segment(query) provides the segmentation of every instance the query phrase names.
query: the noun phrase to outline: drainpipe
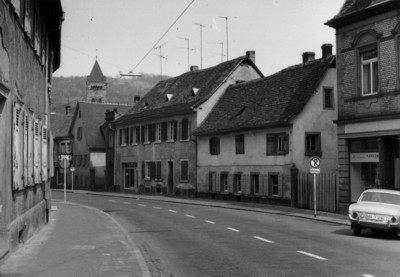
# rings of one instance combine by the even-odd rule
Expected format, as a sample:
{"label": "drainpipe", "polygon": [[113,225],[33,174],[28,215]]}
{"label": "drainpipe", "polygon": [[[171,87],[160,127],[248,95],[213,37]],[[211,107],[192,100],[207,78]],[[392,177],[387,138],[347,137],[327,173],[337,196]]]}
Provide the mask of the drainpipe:
{"label": "drainpipe", "polygon": [[196,164],[195,169],[195,177],[196,175],[195,181],[196,179],[195,184],[195,198],[199,197],[197,195],[198,190],[197,181],[197,151],[198,153],[197,144],[197,140],[192,138],[194,137],[191,134],[190,137],[190,141],[192,141],[195,145],[195,159],[196,163],[194,164]]}

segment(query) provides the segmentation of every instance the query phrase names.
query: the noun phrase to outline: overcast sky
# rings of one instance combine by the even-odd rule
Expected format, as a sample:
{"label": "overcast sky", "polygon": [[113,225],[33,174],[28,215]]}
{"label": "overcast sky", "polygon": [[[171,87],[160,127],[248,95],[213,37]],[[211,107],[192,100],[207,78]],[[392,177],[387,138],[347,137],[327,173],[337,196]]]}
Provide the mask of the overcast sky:
{"label": "overcast sky", "polygon": [[[160,42],[162,46],[162,74],[176,76],[188,71],[187,44],[185,38],[189,39],[189,64],[205,68],[216,65],[226,58],[226,22],[228,22],[228,46],[229,60],[244,55],[247,50],[256,50],[256,63],[260,70],[267,76],[288,66],[301,63],[301,53],[308,51],[316,52],[316,58],[321,57],[321,44],[330,43],[335,47],[335,30],[323,24],[336,15],[345,0],[112,0],[62,0],[65,17],[62,29],[61,67],[56,71],[55,76],[85,76],[89,74],[96,57],[96,48],[99,63],[105,75],[115,77],[120,72],[127,72],[132,69],[136,72],[160,74],[160,48],[151,50],[153,46],[187,7],[185,12]],[[202,63],[200,52],[200,27],[196,23],[204,25],[202,29]],[[228,17],[228,21],[219,17]],[[139,62],[150,52],[144,60]]]}

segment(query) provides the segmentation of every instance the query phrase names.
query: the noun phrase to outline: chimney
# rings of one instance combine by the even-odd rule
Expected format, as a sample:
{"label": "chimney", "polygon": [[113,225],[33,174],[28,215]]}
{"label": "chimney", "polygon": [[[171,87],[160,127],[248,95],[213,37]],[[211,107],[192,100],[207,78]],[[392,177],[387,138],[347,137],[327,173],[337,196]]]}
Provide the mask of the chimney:
{"label": "chimney", "polygon": [[332,55],[332,44],[324,44],[321,46],[322,50],[322,59],[327,60],[325,59],[329,59]]}
{"label": "chimney", "polygon": [[246,52],[246,57],[249,58],[255,65],[255,51],[251,50]]}
{"label": "chimney", "polygon": [[135,104],[140,101],[140,96],[136,95],[135,97],[134,95],[134,104]]}
{"label": "chimney", "polygon": [[107,109],[105,113],[105,120],[108,124],[109,123],[115,120],[115,115],[117,111],[116,109],[115,109],[111,111]]}
{"label": "chimney", "polygon": [[316,60],[315,59],[315,53],[313,52],[305,52],[302,54],[303,60],[303,64],[308,62]]}
{"label": "chimney", "polygon": [[70,105],[66,105],[65,109],[66,111],[66,115],[69,115],[71,111],[71,106]]}
{"label": "chimney", "polygon": [[196,65],[192,65],[190,68],[190,70],[191,72],[199,70],[199,67]]}

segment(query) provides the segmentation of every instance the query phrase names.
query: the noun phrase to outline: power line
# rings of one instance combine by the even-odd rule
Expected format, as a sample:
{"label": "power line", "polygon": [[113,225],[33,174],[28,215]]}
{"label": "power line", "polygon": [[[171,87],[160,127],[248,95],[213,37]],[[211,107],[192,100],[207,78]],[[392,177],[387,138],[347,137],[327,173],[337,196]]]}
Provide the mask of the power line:
{"label": "power line", "polygon": [[192,1],[182,12],[177,18],[169,27],[157,41],[148,51],[144,56],[132,70],[132,72],[135,72],[135,70],[143,61],[151,52],[158,44],[164,37],[175,24],[183,15],[194,2],[196,0],[192,0]]}

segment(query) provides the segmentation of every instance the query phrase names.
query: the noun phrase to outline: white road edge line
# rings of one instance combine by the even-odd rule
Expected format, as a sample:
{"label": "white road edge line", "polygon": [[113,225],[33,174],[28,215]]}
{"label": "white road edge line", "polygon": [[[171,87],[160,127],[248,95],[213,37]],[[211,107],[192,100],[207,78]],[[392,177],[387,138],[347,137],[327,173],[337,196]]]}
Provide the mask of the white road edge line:
{"label": "white road edge line", "polygon": [[139,206],[145,207],[147,205],[143,204],[136,204]]}
{"label": "white road edge line", "polygon": [[217,224],[215,222],[207,220],[204,221],[211,224]]}
{"label": "white road edge line", "polygon": [[188,214],[185,215],[190,218],[194,218],[196,217]]}
{"label": "white road edge line", "polygon": [[123,204],[131,205],[130,204],[129,202],[123,202]]}
{"label": "white road edge line", "polygon": [[316,255],[314,255],[314,254],[303,251],[297,251],[298,253],[306,255],[312,257],[316,259],[323,260],[327,260],[326,258]]}
{"label": "white road edge line", "polygon": [[109,200],[109,202],[116,202],[116,200]]}
{"label": "white road edge line", "polygon": [[253,238],[260,240],[264,242],[270,243],[274,243],[273,241],[257,236],[253,236]]}
{"label": "white road edge line", "polygon": [[173,210],[168,210],[168,211],[173,213],[177,213],[177,211]]}
{"label": "white road edge line", "polygon": [[227,229],[235,232],[240,232],[240,230],[229,227],[226,227]]}
{"label": "white road edge line", "polygon": [[152,208],[157,209],[162,209],[159,207],[155,206]]}

